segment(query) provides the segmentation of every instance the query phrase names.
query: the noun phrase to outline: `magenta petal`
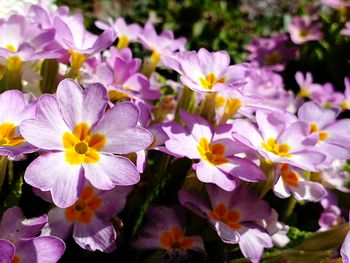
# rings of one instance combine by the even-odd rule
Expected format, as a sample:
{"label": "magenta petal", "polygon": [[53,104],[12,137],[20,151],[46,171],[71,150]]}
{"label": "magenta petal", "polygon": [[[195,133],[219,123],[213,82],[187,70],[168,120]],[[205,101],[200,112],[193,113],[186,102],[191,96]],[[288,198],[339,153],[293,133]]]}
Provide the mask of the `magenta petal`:
{"label": "magenta petal", "polygon": [[112,155],[100,154],[100,158],[99,162],[90,164],[91,163],[84,163],[83,165],[86,179],[89,180],[92,185],[98,189],[104,190],[108,190],[112,189],[116,185],[127,186],[136,184],[140,180],[140,176],[134,164],[130,160],[125,157]]}
{"label": "magenta petal", "polygon": [[10,242],[8,240],[0,239],[0,263],[8,263],[12,262],[13,258],[15,254],[15,246]]}
{"label": "magenta petal", "polygon": [[87,250],[92,251],[99,250],[105,252],[112,252],[115,248],[115,240],[117,236],[116,232],[112,224],[108,221],[104,221],[100,219],[95,216],[93,216],[92,220],[88,224],[84,224],[76,223],[74,227],[73,236],[74,239],[78,245]]}
{"label": "magenta petal", "polygon": [[56,153],[48,153],[40,156],[31,163],[27,168],[25,172],[24,178],[27,183],[44,191],[51,191],[53,200],[56,205],[63,208],[74,204],[78,198],[84,184],[84,177],[81,171],[81,165],[71,165],[65,161],[65,156],[64,152],[58,152]]}

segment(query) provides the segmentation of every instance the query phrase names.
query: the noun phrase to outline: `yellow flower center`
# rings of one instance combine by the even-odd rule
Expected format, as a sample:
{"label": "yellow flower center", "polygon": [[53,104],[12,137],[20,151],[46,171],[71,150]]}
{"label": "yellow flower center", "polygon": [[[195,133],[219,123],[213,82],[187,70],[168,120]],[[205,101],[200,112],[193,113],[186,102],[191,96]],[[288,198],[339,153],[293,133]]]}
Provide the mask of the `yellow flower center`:
{"label": "yellow flower center", "polygon": [[160,61],[160,54],[155,50],[153,50],[150,60],[151,64],[154,66],[158,65],[158,64]]}
{"label": "yellow flower center", "polygon": [[191,248],[194,242],[192,238],[183,236],[183,232],[179,226],[175,226],[169,231],[164,231],[161,236],[160,239],[160,243],[161,247],[169,251],[176,252],[178,251],[183,252]]}
{"label": "yellow flower center", "polygon": [[281,171],[281,173],[282,179],[285,185],[293,187],[297,187],[299,186],[298,182],[301,177],[299,174],[294,172],[289,169],[289,165],[287,164],[282,164]]}
{"label": "yellow flower center", "polygon": [[90,127],[85,123],[79,123],[74,129],[73,133],[67,132],[64,133],[62,138],[63,142],[63,145],[66,150],[65,155],[67,162],[74,165],[78,164],[87,163],[94,163],[100,160],[100,156],[98,152],[103,148],[106,142],[105,135],[101,134],[90,134]]}
{"label": "yellow flower center", "polygon": [[66,220],[70,222],[75,221],[86,224],[90,222],[95,212],[100,208],[102,201],[103,200],[99,197],[94,195],[94,190],[92,187],[88,186],[83,189],[82,193],[77,201],[71,206],[65,209],[65,212]]}
{"label": "yellow flower center", "polygon": [[220,83],[224,83],[225,80],[224,77],[222,77],[219,79],[212,73],[208,73],[210,74],[207,74],[205,79],[201,77],[200,76],[199,81],[202,87],[207,90],[211,90],[215,84]]}
{"label": "yellow flower center", "polygon": [[349,110],[350,108],[350,103],[347,101],[345,101],[340,104],[340,108],[344,110]]}
{"label": "yellow flower center", "polygon": [[298,94],[299,97],[304,98],[309,97],[310,93],[309,95],[309,92],[307,88],[301,88]]}
{"label": "yellow flower center", "polygon": [[232,230],[237,230],[241,228],[240,223],[239,225],[240,214],[237,210],[231,209],[231,210],[227,208],[225,204],[221,203],[220,204],[216,206],[214,210],[210,211],[209,211],[208,215],[215,220],[216,220],[220,221],[229,226]]}
{"label": "yellow flower center", "polygon": [[85,55],[80,53],[73,50],[69,50],[69,52],[71,55],[71,71],[78,72],[80,72],[79,71],[81,67],[84,63],[86,59],[86,57]]}
{"label": "yellow flower center", "polygon": [[16,127],[14,124],[7,122],[0,124],[0,146],[16,146],[24,142],[25,142],[24,138],[20,136],[16,136]]}
{"label": "yellow flower center", "polygon": [[318,132],[319,138],[318,144],[319,143],[325,140],[329,137],[329,133],[324,131],[319,131],[319,129],[317,125],[318,124],[312,123],[311,122],[310,126],[309,134],[316,132],[317,134]]}
{"label": "yellow flower center", "polygon": [[224,157],[225,150],[225,146],[224,145],[220,143],[216,144],[210,144],[208,140],[206,138],[202,137],[200,140],[199,144],[197,147],[198,150],[202,159],[216,166],[222,164],[227,163],[228,159]]}
{"label": "yellow flower center", "polygon": [[118,39],[117,49],[121,50],[122,49],[128,47],[129,44],[129,40],[127,36],[119,36]]}
{"label": "yellow flower center", "polygon": [[267,141],[267,143],[263,142],[262,141],[262,145],[266,150],[275,154],[282,157],[290,157],[289,150],[290,152],[291,148],[288,144],[278,144],[276,140],[277,139],[269,138]]}

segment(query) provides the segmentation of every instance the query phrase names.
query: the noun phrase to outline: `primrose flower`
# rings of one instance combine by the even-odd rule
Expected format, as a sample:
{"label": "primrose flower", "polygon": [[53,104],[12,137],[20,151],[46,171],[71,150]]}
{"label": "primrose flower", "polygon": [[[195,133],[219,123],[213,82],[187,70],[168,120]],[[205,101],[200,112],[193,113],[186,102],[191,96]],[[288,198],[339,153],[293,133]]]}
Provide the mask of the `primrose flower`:
{"label": "primrose flower", "polygon": [[246,83],[245,78],[249,75],[250,69],[242,65],[230,65],[230,59],[229,54],[225,51],[210,52],[203,48],[201,48],[198,52],[192,51],[179,52],[172,56],[167,56],[162,59],[163,63],[168,67],[176,71],[181,75],[180,78],[182,83],[197,92],[202,93],[209,93],[217,91],[221,86],[223,84],[230,84],[236,87],[241,87]]}
{"label": "primrose flower", "polygon": [[148,101],[158,99],[160,96],[160,91],[151,89],[150,83],[147,77],[138,72],[141,64],[141,60],[137,58],[133,58],[131,50],[128,47],[118,51],[114,46],[109,49],[109,55],[106,59],[106,61],[99,64],[94,68],[92,68],[93,72],[89,71],[87,73],[84,77],[84,83],[92,83],[99,82],[107,88],[110,100],[114,102],[119,100],[128,99],[132,99]]}
{"label": "primrose flower", "polygon": [[191,211],[208,220],[220,237],[224,243],[234,244],[238,243],[241,250],[244,256],[253,262],[258,262],[262,254],[265,247],[269,248],[273,246],[270,236],[262,227],[255,223],[255,221],[269,218],[271,213],[268,204],[257,196],[253,190],[244,186],[240,186],[230,193],[210,184],[206,184],[206,188],[210,199],[210,205],[193,193],[182,190],[178,194],[180,203]]}
{"label": "primrose flower", "polygon": [[83,16],[80,14],[76,14],[71,16],[56,16],[53,21],[53,25],[56,31],[56,35],[55,40],[67,51],[65,56],[70,55],[71,61],[71,72],[77,73],[82,65],[84,64],[86,58],[96,53],[100,52],[110,46],[114,41],[116,37],[115,33],[111,29],[105,30],[99,37],[87,31],[84,25],[83,20]]}
{"label": "primrose flower", "polygon": [[17,84],[12,78],[11,81],[13,82],[9,88],[18,89],[21,87],[21,80],[23,73],[24,62],[35,61],[42,59],[56,58],[61,57],[62,53],[59,47],[54,47],[50,45],[54,42],[55,30],[51,29],[44,30],[39,28],[39,26],[29,21],[23,16],[15,14],[8,18],[8,20],[0,22],[0,37],[2,40],[0,44],[0,64],[5,65],[6,69],[4,78],[6,77],[6,73],[16,76],[16,82],[18,78],[19,84]]}
{"label": "primrose flower", "polygon": [[140,233],[138,238],[133,242],[133,246],[138,249],[161,249],[165,250],[171,258],[175,258],[177,256],[184,257],[189,249],[204,253],[204,245],[200,236],[185,236],[185,217],[183,211],[179,209],[179,207],[174,208],[164,207],[151,207],[148,211],[147,216],[148,222],[144,228]]}
{"label": "primrose flower", "polygon": [[261,67],[277,71],[284,71],[284,63],[295,58],[296,57],[297,49],[288,45],[288,38],[286,34],[282,34],[269,38],[253,38],[251,42],[247,47],[247,50],[250,52],[249,59],[251,62]]}
{"label": "primrose flower", "polygon": [[298,44],[302,44],[309,41],[315,41],[319,40],[323,38],[323,35],[320,29],[322,25],[321,23],[312,23],[311,19],[308,17],[293,17],[288,29],[289,29],[290,36],[293,43]]}
{"label": "primrose flower", "polygon": [[344,160],[334,160],[330,165],[324,166],[321,167],[321,172],[317,175],[320,175],[322,182],[322,184],[326,186],[331,189],[334,188],[340,191],[345,193],[349,193],[350,191],[350,173],[344,170],[344,166],[346,165],[346,161]]}
{"label": "primrose flower", "polygon": [[316,143],[315,139],[307,140],[309,133],[309,125],[303,122],[297,121],[295,116],[285,112],[273,112],[269,113],[264,111],[258,110],[256,113],[256,119],[259,130],[251,123],[245,120],[239,119],[234,121],[233,125],[234,129],[233,137],[256,151],[269,162],[286,163],[310,171],[317,171],[316,165],[320,164],[326,157],[311,147]]}
{"label": "primrose flower", "polygon": [[20,208],[16,207],[12,207],[4,212],[0,225],[0,261],[5,263],[14,262],[37,262],[54,263],[58,261],[65,251],[65,244],[61,239],[49,236],[45,237],[40,236],[36,237],[37,235],[47,222],[47,216],[43,215],[39,217],[30,219],[25,219]]}
{"label": "primrose flower", "polygon": [[25,139],[45,152],[31,163],[27,168],[24,178],[27,183],[43,191],[50,191],[54,202],[57,206],[65,208],[74,204],[78,199],[81,193],[86,179],[95,187],[102,190],[110,190],[116,185],[133,185],[139,181],[139,174],[133,163],[125,157],[113,154],[126,154],[147,148],[153,142],[153,136],[146,130],[137,126],[139,111],[135,105],[129,102],[120,103],[105,113],[108,100],[105,88],[99,85],[91,85],[83,91],[74,80],[66,79],[61,82],[58,87],[56,97],[51,95],[43,95],[38,99],[35,119],[25,121],[21,123],[20,131]]}
{"label": "primrose flower", "polygon": [[143,45],[145,49],[152,51],[152,54],[150,60],[151,64],[155,66],[159,63],[164,55],[171,55],[177,51],[181,51],[185,50],[186,39],[183,37],[176,39],[175,38],[172,30],[166,30],[159,35],[157,33],[151,22],[147,22],[139,36],[139,42]]}
{"label": "primrose flower", "polygon": [[322,200],[321,199],[321,204],[324,210],[321,214],[318,222],[321,228],[317,231],[323,231],[327,230],[344,222],[344,220],[341,214],[342,214],[341,210],[338,205],[338,202],[337,197],[331,190],[327,189],[326,194]]}
{"label": "primrose flower", "polygon": [[247,84],[242,87],[241,92],[246,96],[251,96],[260,97],[263,101],[265,108],[269,106],[268,105],[273,107],[286,110],[293,106],[294,100],[293,94],[287,91],[284,87],[283,78],[278,74],[270,70],[265,69],[261,68],[252,69],[250,74],[246,80]]}
{"label": "primrose flower", "polygon": [[37,148],[28,143],[21,135],[19,131],[19,126],[22,121],[29,119],[34,118],[35,112],[35,103],[28,103],[22,92],[15,90],[10,90],[0,94],[0,155],[5,155],[14,158],[22,154],[34,152],[38,149]]}
{"label": "primrose flower", "polygon": [[313,99],[316,97],[321,96],[321,94],[325,94],[321,85],[313,82],[313,77],[311,73],[307,72],[304,77],[303,73],[299,71],[295,74],[295,77],[296,81],[299,86],[300,90],[298,96],[302,98],[304,98],[308,97]]}
{"label": "primrose flower", "polygon": [[50,235],[59,237],[65,240],[73,233],[73,237],[76,243],[81,247],[90,251],[99,250],[105,252],[110,252],[114,250],[116,246],[114,242],[117,236],[116,232],[112,224],[111,219],[117,215],[123,208],[125,204],[127,196],[133,187],[122,187],[118,186],[109,191],[102,191],[94,188],[90,185],[86,184],[77,201],[70,207],[63,209],[57,207],[50,210],[48,214],[48,223],[43,230],[42,236]]}
{"label": "primrose flower", "polygon": [[101,21],[98,21],[95,23],[97,27],[103,30],[112,29],[117,34],[118,40],[117,48],[122,49],[128,47],[129,43],[132,42],[137,42],[139,36],[142,30],[142,28],[136,23],[134,23],[130,25],[126,24],[124,18],[118,18],[118,19],[114,21],[110,18],[109,17],[108,24],[105,23]]}
{"label": "primrose flower", "polygon": [[247,151],[247,147],[232,138],[231,133],[232,125],[221,125],[214,131],[210,124],[204,119],[198,116],[188,114],[184,111],[179,112],[186,126],[184,127],[174,122],[164,125],[163,129],[169,138],[165,143],[165,145],[168,151],[178,157],[186,157],[190,159],[199,159],[198,163],[193,164],[193,167],[196,171],[197,176],[200,181],[207,183],[213,183],[227,191],[232,191],[235,187],[237,178],[250,182],[255,182],[266,178],[265,174],[250,160],[235,156],[239,153],[243,153]]}
{"label": "primrose flower", "polygon": [[321,184],[314,182],[309,181],[305,179],[303,175],[303,171],[297,168],[291,166],[287,164],[280,164],[276,170],[277,176],[276,182],[273,188],[274,193],[281,198],[288,198],[292,194],[297,200],[302,201],[308,201],[317,202],[321,200],[326,193],[324,188]]}
{"label": "primrose flower", "polygon": [[309,125],[309,134],[318,136],[318,142],[315,146],[314,149],[320,152],[326,156],[325,162],[328,164],[336,159],[343,160],[350,158],[350,152],[348,148],[350,147],[350,139],[347,137],[350,132],[350,119],[336,120],[337,114],[337,110],[326,109],[313,102],[306,102],[298,109],[298,118]]}

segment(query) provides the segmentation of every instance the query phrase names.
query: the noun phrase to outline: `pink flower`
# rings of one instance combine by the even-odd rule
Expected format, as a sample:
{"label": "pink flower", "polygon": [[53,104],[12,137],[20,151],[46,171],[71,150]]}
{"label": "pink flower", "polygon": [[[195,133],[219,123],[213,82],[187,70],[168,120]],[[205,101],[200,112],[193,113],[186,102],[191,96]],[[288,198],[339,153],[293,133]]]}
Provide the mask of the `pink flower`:
{"label": "pink flower", "polygon": [[19,126],[22,121],[33,118],[35,114],[35,103],[31,103],[27,102],[23,93],[19,91],[15,90],[9,90],[11,91],[6,91],[0,94],[0,155],[5,155],[14,158],[18,157],[19,155],[34,152],[38,149],[30,144],[24,139],[19,131]]}
{"label": "pink flower", "polygon": [[231,244],[238,244],[244,256],[253,262],[259,262],[261,256],[265,247],[272,247],[272,242],[270,236],[262,227],[254,222],[258,220],[270,218],[270,210],[268,204],[257,196],[254,191],[247,187],[241,186],[231,192],[227,192],[211,184],[207,184],[206,187],[210,200],[210,204],[206,202],[193,193],[182,190],[179,193],[179,200],[181,204],[193,212],[204,218],[206,218],[219,235],[223,242]]}
{"label": "pink flower", "polygon": [[14,262],[37,262],[54,263],[58,261],[65,251],[65,243],[59,238],[50,236],[44,237],[40,236],[36,237],[47,222],[47,216],[43,215],[39,217],[30,219],[25,219],[21,209],[17,207],[12,207],[4,212],[0,225],[0,261],[5,263]]}
{"label": "pink flower", "polygon": [[290,164],[309,171],[317,171],[317,165],[324,161],[325,156],[311,147],[315,144],[315,140],[307,140],[309,133],[309,126],[305,123],[298,121],[294,115],[282,112],[274,112],[270,113],[259,110],[256,113],[256,119],[258,127],[247,121],[241,119],[235,120],[233,124],[234,128],[233,138],[234,138],[255,150],[264,158],[269,162]]}
{"label": "pink flower", "polygon": [[118,18],[118,19],[114,21],[110,18],[109,17],[108,24],[103,23],[105,22],[98,21],[96,22],[96,26],[101,29],[104,30],[111,29],[117,34],[118,40],[118,46],[117,44],[118,49],[122,49],[128,47],[129,43],[132,42],[137,42],[138,38],[141,33],[142,29],[137,23],[134,23],[130,25],[126,24],[124,18]]}
{"label": "pink flower", "polygon": [[294,59],[296,56],[297,50],[295,47],[288,45],[288,38],[286,34],[282,34],[269,38],[253,38],[251,42],[247,47],[247,49],[250,53],[249,60],[260,67],[269,69],[277,71],[283,71],[285,62]]}
{"label": "pink flower", "polygon": [[172,56],[167,56],[162,59],[163,63],[168,67],[178,72],[182,83],[195,91],[202,93],[209,93],[217,91],[222,84],[230,84],[236,87],[241,87],[246,83],[245,79],[250,72],[248,68],[242,65],[230,65],[230,59],[229,54],[225,51],[210,52],[203,48],[201,48],[198,52],[190,51],[179,52]]}
{"label": "pink flower", "polygon": [[21,123],[20,131],[27,141],[47,152],[33,161],[27,168],[25,175],[25,182],[44,191],[51,191],[53,200],[56,205],[63,208],[70,206],[76,202],[80,195],[86,179],[95,187],[102,190],[110,190],[116,185],[133,185],[139,181],[139,174],[133,163],[125,157],[113,154],[126,154],[147,148],[153,142],[153,136],[146,130],[137,126],[139,111],[135,105],[129,102],[122,103],[105,112],[108,100],[105,88],[99,85],[93,85],[83,90],[74,80],[66,79],[59,84],[56,96],[44,95],[39,98],[37,105],[37,110],[35,118]]}
{"label": "pink flower", "polygon": [[276,182],[273,188],[274,193],[281,198],[288,198],[291,194],[296,199],[300,201],[308,201],[317,202],[321,200],[326,193],[324,188],[321,184],[314,182],[309,181],[304,178],[302,170],[291,166],[287,164],[282,164],[277,167],[276,172]]}
{"label": "pink flower", "polygon": [[[235,188],[237,179],[241,179],[250,182],[254,182],[265,179],[264,173],[251,161],[245,158],[235,156],[239,153],[243,153],[247,151],[247,147],[232,138],[231,133],[232,125],[221,125],[214,131],[210,124],[204,119],[198,116],[188,114],[184,111],[181,111],[180,114],[186,126],[184,127],[174,122],[164,125],[163,129],[169,138],[165,143],[165,145],[168,151],[178,157],[186,157],[190,159],[199,159],[198,163],[193,164],[193,167],[196,171],[197,176],[200,181],[207,183],[213,183],[227,191],[231,191]],[[245,172],[249,169],[249,173]]]}
{"label": "pink flower", "polygon": [[186,255],[188,250],[195,250],[203,253],[205,251],[203,242],[200,236],[189,236],[185,235],[185,219],[183,211],[179,209],[179,207],[174,208],[162,207],[151,207],[147,214],[148,222],[137,238],[133,243],[133,247],[140,249],[161,249],[166,250],[170,257],[174,257],[178,256],[182,257]]}
{"label": "pink flower", "polygon": [[92,251],[99,250],[105,252],[112,252],[116,247],[115,241],[117,234],[112,224],[111,219],[117,215],[124,207],[127,196],[133,187],[116,187],[111,190],[103,191],[94,188],[90,185],[86,184],[78,200],[71,206],[67,208],[54,208],[49,211],[48,216],[48,223],[43,230],[42,236],[51,235],[59,237],[65,240],[72,234],[75,241],[79,246],[87,250]]}
{"label": "pink flower", "polygon": [[323,25],[320,23],[312,23],[311,19],[307,17],[293,17],[288,29],[289,29],[290,36],[293,43],[298,44],[302,44],[309,41],[314,41],[319,40],[323,38],[323,35],[320,29]]}

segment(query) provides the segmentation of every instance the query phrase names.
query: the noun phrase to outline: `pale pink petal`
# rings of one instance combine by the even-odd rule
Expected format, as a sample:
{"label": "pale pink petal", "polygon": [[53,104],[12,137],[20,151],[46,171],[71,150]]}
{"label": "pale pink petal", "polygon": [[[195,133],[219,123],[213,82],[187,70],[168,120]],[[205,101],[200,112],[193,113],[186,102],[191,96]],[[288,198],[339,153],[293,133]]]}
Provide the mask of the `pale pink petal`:
{"label": "pale pink petal", "polygon": [[65,159],[65,152],[57,152],[55,153],[48,153],[40,156],[31,163],[26,169],[24,177],[25,181],[30,185],[38,188],[43,191],[51,191],[53,202],[58,206],[63,208],[71,205],[75,203],[79,196],[85,181],[81,170],[82,170],[80,165],[70,165]]}
{"label": "pale pink petal", "polygon": [[22,136],[30,143],[35,146],[43,149],[52,150],[58,150],[63,149],[63,134],[66,132],[70,132],[70,130],[65,122],[62,117],[57,101],[55,97],[51,95],[42,95],[39,99],[37,103],[37,108],[36,115],[35,119],[27,120],[23,121],[20,126],[20,131]]}
{"label": "pale pink petal", "polygon": [[112,189],[115,185],[127,186],[136,184],[140,180],[140,176],[135,165],[131,161],[125,157],[112,155],[100,154],[100,160],[95,163],[83,163],[84,170],[85,174],[85,178],[95,187],[102,190],[108,190]]}

